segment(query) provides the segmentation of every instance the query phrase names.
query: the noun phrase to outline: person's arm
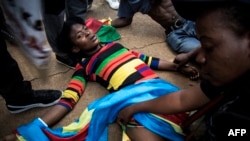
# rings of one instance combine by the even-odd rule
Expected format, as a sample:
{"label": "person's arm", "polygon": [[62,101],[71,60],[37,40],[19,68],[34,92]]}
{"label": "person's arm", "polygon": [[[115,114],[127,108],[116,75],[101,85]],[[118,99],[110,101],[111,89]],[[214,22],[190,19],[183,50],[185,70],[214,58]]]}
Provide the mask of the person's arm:
{"label": "person's arm", "polygon": [[47,112],[42,116],[40,117],[48,126],[52,126],[56,123],[60,121],[68,112],[69,112],[71,111],[67,109],[63,106],[59,105],[56,105],[54,106]]}
{"label": "person's arm", "polygon": [[177,69],[178,65],[172,62],[164,60],[161,59],[156,57],[148,56],[137,51],[131,51],[135,56],[143,61],[151,68],[155,70],[160,70],[173,71],[177,71]]}
{"label": "person's arm", "polygon": [[122,122],[127,123],[130,119],[134,113],[143,112],[148,112],[160,114],[171,114],[183,112],[186,112],[194,110],[204,105],[209,102],[209,98],[203,93],[199,85],[190,88],[181,90],[170,94],[165,95],[155,99],[135,104],[134,104],[123,109],[118,113],[118,117],[117,118],[118,122]]}
{"label": "person's arm", "polygon": [[196,57],[200,49],[200,47],[197,47],[197,48],[187,53],[182,53],[177,55],[174,60],[173,62],[176,64],[178,64],[178,67],[184,66],[185,65],[192,59]]}
{"label": "person's arm", "polygon": [[83,72],[83,66],[79,65],[77,65],[74,73],[66,89],[64,90],[63,95],[57,105],[53,106],[49,111],[44,114],[41,118],[48,126],[52,126],[53,125],[63,118],[65,115],[73,109],[75,105],[83,94],[86,86],[87,85],[86,76]]}
{"label": "person's arm", "polygon": [[145,55],[145,54],[140,53],[136,51],[133,51],[131,52],[143,61],[151,68],[155,70],[173,71],[177,71],[187,76],[192,80],[197,80],[195,79],[199,78],[199,74],[198,70],[194,67],[186,65],[182,66],[179,67],[179,65],[175,63],[169,61],[163,60],[159,58]]}
{"label": "person's arm", "polygon": [[180,73],[185,75],[191,79],[191,80],[195,80],[199,78],[199,73],[197,69],[195,67],[188,65],[179,66],[179,65],[169,61],[159,59],[158,70],[174,71],[180,72]]}
{"label": "person's arm", "polygon": [[173,71],[178,71],[178,64],[176,64],[172,62],[160,59],[159,60],[158,69],[157,67],[158,70]]}

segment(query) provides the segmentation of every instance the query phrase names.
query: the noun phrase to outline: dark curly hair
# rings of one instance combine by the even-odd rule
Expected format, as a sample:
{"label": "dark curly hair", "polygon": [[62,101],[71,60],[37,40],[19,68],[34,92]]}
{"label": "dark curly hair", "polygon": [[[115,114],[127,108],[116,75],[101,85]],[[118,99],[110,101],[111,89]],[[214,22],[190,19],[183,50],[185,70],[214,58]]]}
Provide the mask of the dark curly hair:
{"label": "dark curly hair", "polygon": [[222,19],[223,17],[226,24],[225,25],[232,29],[236,34],[241,35],[245,35],[243,34],[250,31],[250,13],[249,15],[250,9],[250,0],[172,0],[173,4],[177,12],[183,17],[190,20],[196,21],[196,19],[200,17],[204,14],[208,13],[212,11],[219,11],[222,15]]}
{"label": "dark curly hair", "polygon": [[222,18],[224,19],[225,25],[226,26],[231,29],[238,35],[240,36],[245,34],[245,33],[250,31],[250,19],[249,8],[250,4],[239,3],[235,3],[231,2],[230,4],[229,2],[227,3],[216,6],[206,11],[218,10],[222,15],[221,19]]}
{"label": "dark curly hair", "polygon": [[61,52],[71,53],[72,51],[72,49],[74,45],[70,38],[70,34],[72,26],[75,24],[80,24],[85,25],[85,21],[80,18],[74,17],[72,18],[67,19],[63,26],[62,30],[58,38],[58,46],[59,50],[63,51]]}

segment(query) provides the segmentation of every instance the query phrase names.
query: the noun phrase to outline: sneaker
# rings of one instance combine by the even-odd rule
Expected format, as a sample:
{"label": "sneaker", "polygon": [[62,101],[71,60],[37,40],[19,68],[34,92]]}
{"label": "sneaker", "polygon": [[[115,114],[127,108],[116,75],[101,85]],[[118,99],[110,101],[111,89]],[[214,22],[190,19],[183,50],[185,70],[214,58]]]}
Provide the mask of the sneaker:
{"label": "sneaker", "polygon": [[117,18],[111,22],[111,25],[114,27],[118,28],[127,26],[131,24],[132,22],[132,18],[118,17],[120,18]]}
{"label": "sneaker", "polygon": [[120,4],[118,0],[106,0],[106,1],[112,9],[118,10],[117,9],[119,8],[119,4]]}
{"label": "sneaker", "polygon": [[73,59],[69,58],[71,57],[66,57],[64,58],[57,55],[56,56],[57,62],[68,67],[72,69],[75,69],[75,67],[77,63],[77,61]]}
{"label": "sneaker", "polygon": [[46,107],[51,106],[57,103],[60,99],[62,95],[62,91],[56,90],[34,90],[31,97],[24,100],[19,100],[19,103],[16,103],[18,102],[11,104],[12,103],[7,104],[9,103],[6,104],[9,111],[9,112],[14,114],[23,112],[32,108],[41,107]]}

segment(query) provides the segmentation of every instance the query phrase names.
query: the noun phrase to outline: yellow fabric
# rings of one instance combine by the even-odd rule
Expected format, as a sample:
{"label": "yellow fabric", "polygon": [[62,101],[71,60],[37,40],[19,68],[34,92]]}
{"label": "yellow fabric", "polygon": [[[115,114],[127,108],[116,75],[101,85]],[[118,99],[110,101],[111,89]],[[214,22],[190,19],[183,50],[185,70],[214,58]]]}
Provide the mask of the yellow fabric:
{"label": "yellow fabric", "polygon": [[125,131],[122,131],[122,141],[131,141],[131,140],[128,136]]}
{"label": "yellow fabric", "polygon": [[89,124],[92,117],[92,116],[94,109],[89,111],[87,108],[86,108],[82,114],[81,115],[78,122],[74,122],[72,123],[67,126],[63,127],[63,133],[71,132],[74,131],[72,132],[77,132],[84,128],[87,124]]}
{"label": "yellow fabric", "polygon": [[109,17],[107,19],[103,19],[99,20],[101,22],[107,25],[111,26],[112,19]]}
{"label": "yellow fabric", "polygon": [[185,135],[183,132],[182,128],[178,125],[173,122],[172,122],[161,117],[157,115],[153,114],[150,114],[164,121],[169,123],[173,128],[175,131],[176,132],[182,135]]}
{"label": "yellow fabric", "polygon": [[123,123],[118,122],[121,127],[122,131],[122,141],[131,141],[131,140],[126,133],[126,129],[125,125],[121,124]]}
{"label": "yellow fabric", "polygon": [[20,141],[26,141],[23,137],[16,134],[17,139]]}

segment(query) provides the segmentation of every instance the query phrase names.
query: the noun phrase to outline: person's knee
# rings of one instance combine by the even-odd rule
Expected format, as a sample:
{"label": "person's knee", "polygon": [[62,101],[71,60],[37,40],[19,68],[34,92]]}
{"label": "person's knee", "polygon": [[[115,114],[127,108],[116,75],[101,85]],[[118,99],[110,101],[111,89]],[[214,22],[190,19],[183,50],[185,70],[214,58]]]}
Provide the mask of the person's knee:
{"label": "person's knee", "polygon": [[194,37],[182,34],[176,31],[172,31],[174,32],[169,33],[169,35],[167,35],[166,41],[170,48],[174,51],[178,53],[184,53],[189,52],[196,48],[200,46],[200,41]]}

